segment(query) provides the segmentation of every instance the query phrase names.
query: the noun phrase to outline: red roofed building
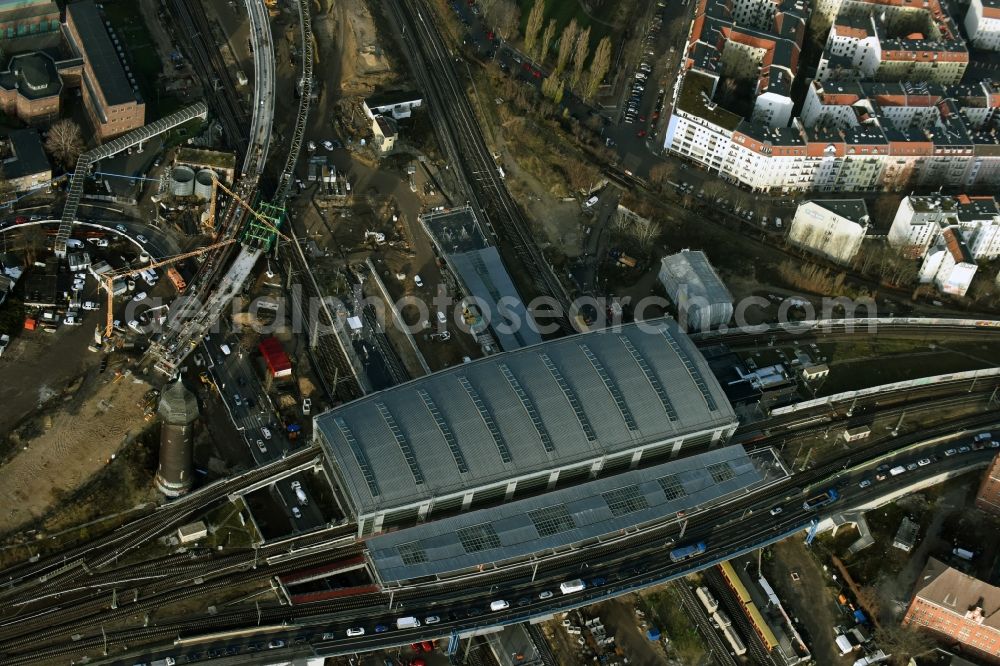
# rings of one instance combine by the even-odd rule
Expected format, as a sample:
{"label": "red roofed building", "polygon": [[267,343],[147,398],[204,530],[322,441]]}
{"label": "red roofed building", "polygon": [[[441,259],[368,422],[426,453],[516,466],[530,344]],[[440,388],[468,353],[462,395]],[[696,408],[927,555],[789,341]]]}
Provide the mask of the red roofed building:
{"label": "red roofed building", "polygon": [[261,340],[258,346],[258,348],[262,355],[269,371],[270,378],[275,379],[292,376],[292,367],[290,359],[284,350],[280,342],[275,337],[269,337]]}

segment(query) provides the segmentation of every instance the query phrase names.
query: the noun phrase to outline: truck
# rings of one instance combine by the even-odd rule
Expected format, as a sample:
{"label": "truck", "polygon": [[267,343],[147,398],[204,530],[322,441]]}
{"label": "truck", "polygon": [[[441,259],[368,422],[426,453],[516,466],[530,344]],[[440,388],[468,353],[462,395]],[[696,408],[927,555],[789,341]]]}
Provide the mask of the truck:
{"label": "truck", "polygon": [[670,551],[669,556],[672,562],[678,562],[686,560],[706,552],[707,548],[706,544],[703,542],[699,542],[691,545],[676,548]]}
{"label": "truck", "polygon": [[836,490],[831,488],[820,494],[806,500],[803,505],[804,510],[809,511],[814,511],[839,499],[839,494]]}
{"label": "truck", "polygon": [[398,630],[417,628],[421,626],[420,621],[416,617],[410,616],[398,618],[396,621],[396,625]]}
{"label": "truck", "polygon": [[178,293],[183,292],[187,285],[185,281],[179,272],[175,267],[167,267],[166,273],[168,278]]}

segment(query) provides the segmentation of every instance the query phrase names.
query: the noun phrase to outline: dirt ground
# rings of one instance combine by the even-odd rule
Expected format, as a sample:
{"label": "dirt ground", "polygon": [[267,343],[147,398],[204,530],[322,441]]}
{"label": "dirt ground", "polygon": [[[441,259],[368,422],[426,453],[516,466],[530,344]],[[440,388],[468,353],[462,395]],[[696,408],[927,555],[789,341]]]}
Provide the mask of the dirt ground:
{"label": "dirt ground", "polygon": [[[767,579],[771,582],[797,627],[805,632],[804,638],[809,646],[815,663],[829,665],[853,663],[855,656],[841,657],[834,641],[835,636],[834,627],[842,620],[837,607],[834,591],[828,587],[830,575],[823,570],[804,544],[800,536],[796,535],[774,545],[773,556],[768,562]],[[793,580],[792,573],[797,574],[799,580]]]}
{"label": "dirt ground", "polygon": [[630,664],[638,666],[659,666],[667,660],[661,643],[649,641],[644,633],[648,623],[637,615],[633,594],[595,605],[594,610],[604,625],[609,635],[614,635],[618,646]]}
{"label": "dirt ground", "polygon": [[104,467],[111,456],[133,436],[145,428],[142,410],[136,407],[150,386],[141,379],[129,376],[114,382],[114,375],[110,372],[103,376],[108,379],[89,390],[79,401],[71,399],[68,406],[48,411],[40,417],[43,433],[22,443],[23,449],[0,466],[0,522],[0,533],[13,530],[27,522],[41,517],[59,501]]}
{"label": "dirt ground", "polygon": [[370,93],[390,72],[389,63],[379,45],[374,22],[367,3],[362,0],[348,0],[341,2],[330,0],[320,0],[314,4],[313,19],[313,30],[320,49],[315,65],[327,71],[327,75],[334,74],[339,80],[339,93],[346,96]]}

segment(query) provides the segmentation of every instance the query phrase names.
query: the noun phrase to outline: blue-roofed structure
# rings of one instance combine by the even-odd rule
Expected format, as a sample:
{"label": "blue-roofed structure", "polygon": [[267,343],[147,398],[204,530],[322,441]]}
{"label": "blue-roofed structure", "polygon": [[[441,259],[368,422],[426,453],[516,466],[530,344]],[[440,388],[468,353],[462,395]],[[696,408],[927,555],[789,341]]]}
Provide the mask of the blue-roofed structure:
{"label": "blue-roofed structure", "polygon": [[544,494],[372,537],[367,543],[370,560],[381,584],[431,577],[461,574],[476,570],[482,565],[501,565],[586,541],[619,534],[621,530],[658,522],[696,506],[704,507],[740,493],[762,479],[760,473],[741,446],[727,446],[645,468],[630,471]]}
{"label": "blue-roofed structure", "polygon": [[[466,206],[442,212],[421,216],[420,220],[434,243],[438,254],[442,256],[468,296],[466,304],[473,303],[483,316],[483,323],[472,326],[472,333],[480,338],[480,334],[488,328],[503,351],[511,351],[543,342],[542,337],[533,324],[527,309],[501,259],[498,250],[487,241],[471,207]],[[481,343],[490,344],[490,339],[479,339]]]}
{"label": "blue-roofed structure", "polygon": [[353,401],[316,417],[314,426],[348,513],[357,521],[359,535],[377,534],[387,528],[494,505],[655,464],[726,441],[738,425],[734,412],[704,358],[672,319],[665,318],[555,340],[463,364]]}

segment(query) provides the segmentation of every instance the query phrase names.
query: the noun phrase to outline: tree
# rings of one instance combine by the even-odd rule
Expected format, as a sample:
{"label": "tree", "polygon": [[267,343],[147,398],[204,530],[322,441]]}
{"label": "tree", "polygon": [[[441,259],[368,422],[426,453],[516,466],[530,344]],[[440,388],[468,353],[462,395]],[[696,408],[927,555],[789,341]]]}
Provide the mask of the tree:
{"label": "tree", "polygon": [[555,19],[550,19],[544,31],[540,46],[538,59],[540,63],[544,63],[545,58],[550,51],[552,42],[556,28],[556,23]]}
{"label": "tree", "polygon": [[519,6],[512,0],[497,0],[493,8],[493,21],[495,28],[502,38],[507,41],[513,40],[517,38],[521,14]]}
{"label": "tree", "polygon": [[589,46],[590,32],[590,28],[588,27],[577,36],[573,58],[573,70],[571,78],[571,87],[575,89],[581,78],[585,63],[590,51]]}
{"label": "tree", "polygon": [[529,55],[533,55],[536,49],[537,42],[544,18],[544,0],[536,0],[529,14],[525,30],[524,42],[525,48]]}
{"label": "tree", "polygon": [[542,93],[547,97],[557,104],[561,101],[563,94],[563,83],[559,78],[553,75],[545,78],[542,83]]}
{"label": "tree", "polygon": [[596,93],[604,77],[607,73],[609,69],[611,60],[611,42],[609,37],[605,37],[599,42],[590,65],[589,75],[584,93],[584,96],[588,99],[592,99]]}
{"label": "tree", "polygon": [[53,124],[49,130],[45,143],[45,148],[56,161],[64,168],[69,168],[75,165],[78,157],[83,151],[84,145],[80,128],[76,123],[68,119],[62,119]]}
{"label": "tree", "polygon": [[668,185],[671,178],[675,175],[676,169],[673,164],[664,161],[653,165],[650,169],[649,174],[649,181],[664,191]]}
{"label": "tree", "polygon": [[909,625],[905,626],[892,623],[884,623],[874,632],[874,639],[886,654],[891,655],[891,664],[907,664],[910,658],[924,653],[933,648],[934,642],[930,636]]}
{"label": "tree", "polygon": [[579,33],[579,29],[575,18],[570,21],[564,29],[560,39],[556,66],[553,73],[555,75],[559,75],[563,72],[573,50]]}

